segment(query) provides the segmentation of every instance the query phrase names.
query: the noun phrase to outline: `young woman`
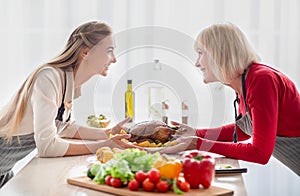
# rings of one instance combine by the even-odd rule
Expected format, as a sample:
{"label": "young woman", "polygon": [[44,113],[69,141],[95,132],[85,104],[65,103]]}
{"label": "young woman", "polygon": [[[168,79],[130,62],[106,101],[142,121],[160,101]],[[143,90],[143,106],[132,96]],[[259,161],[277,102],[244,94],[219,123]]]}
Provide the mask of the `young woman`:
{"label": "young woman", "polygon": [[[181,144],[165,150],[161,152],[176,152],[187,149],[194,149],[205,150],[238,159],[262,164],[266,164],[272,154],[276,158],[300,176],[300,96],[294,84],[289,78],[279,71],[266,65],[259,63],[259,58],[251,47],[245,36],[238,27],[232,24],[216,24],[204,29],[199,35],[195,44],[195,48],[199,56],[195,66],[202,71],[205,83],[215,82],[217,81],[232,88],[236,94],[236,99],[234,102],[236,122],[232,124],[226,125],[218,128],[202,129],[194,129],[185,125],[180,125],[188,131],[184,134],[188,137],[181,138]],[[252,142],[240,143],[240,142],[248,139],[252,138]]]}
{"label": "young woman", "polygon": [[[135,146],[122,142],[121,139],[131,137],[127,134],[109,138],[108,135],[118,133],[122,127],[129,119],[125,119],[111,129],[101,130],[95,128],[83,127],[76,124],[75,121],[70,121],[70,115],[73,98],[80,96],[80,89],[82,84],[89,80],[92,76],[97,75],[106,76],[110,65],[116,62],[114,51],[115,46],[112,37],[112,32],[110,27],[103,23],[97,22],[88,22],[80,26],[71,34],[63,51],[54,59],[50,62],[36,69],[26,80],[11,101],[0,113],[0,187],[13,176],[11,169],[17,161],[24,157],[37,147],[39,157],[53,157],[73,155],[81,155],[93,153],[100,147],[105,146],[126,148]],[[78,139],[82,142],[73,142],[62,138],[69,138]],[[92,142],[84,142],[84,140],[95,140]]]}

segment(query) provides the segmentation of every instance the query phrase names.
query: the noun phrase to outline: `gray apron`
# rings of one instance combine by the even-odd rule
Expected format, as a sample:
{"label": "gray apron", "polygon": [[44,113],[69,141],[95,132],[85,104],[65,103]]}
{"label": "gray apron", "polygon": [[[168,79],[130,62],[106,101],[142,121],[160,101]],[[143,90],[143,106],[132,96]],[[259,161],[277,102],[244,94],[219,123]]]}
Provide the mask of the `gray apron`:
{"label": "gray apron", "polygon": [[[34,138],[34,133],[18,136],[13,136],[12,141],[13,142],[8,142],[4,139],[0,137],[0,188],[10,179],[14,176],[13,175],[12,169],[15,164],[26,156],[32,151],[36,148],[36,146]],[[61,126],[61,124],[66,124],[63,120],[63,116],[65,109],[64,103],[66,88],[66,84],[67,82],[66,77],[66,73],[64,73],[64,89],[61,106],[59,107],[58,112],[56,118],[56,126]],[[70,113],[66,121],[67,122],[69,121],[71,116],[70,117]]]}
{"label": "gray apron", "polygon": [[[300,176],[300,137],[284,137],[276,136],[276,141],[275,146],[273,152],[273,156],[281,162],[288,167],[299,176]],[[236,108],[236,104],[238,101],[238,96],[234,102],[235,112],[236,121],[234,129],[234,142],[237,142],[236,126],[237,126],[246,134],[250,136],[252,136],[252,122],[249,114],[248,113],[248,108],[246,102],[246,97],[245,76],[245,71],[242,77],[242,84],[244,103],[246,109],[246,113],[242,118],[241,113],[238,117],[237,115]]]}
{"label": "gray apron", "polygon": [[287,137],[283,137],[277,136],[276,139],[275,147],[273,152],[273,156],[281,162],[288,167],[299,176],[300,176],[300,137],[295,137],[291,138]]}
{"label": "gray apron", "polygon": [[21,160],[36,148],[34,137],[34,136],[33,132],[32,134],[23,135],[19,136],[13,136],[11,143],[2,138],[0,138],[0,187],[2,187],[9,179],[13,177],[13,174],[11,170],[17,161]]}

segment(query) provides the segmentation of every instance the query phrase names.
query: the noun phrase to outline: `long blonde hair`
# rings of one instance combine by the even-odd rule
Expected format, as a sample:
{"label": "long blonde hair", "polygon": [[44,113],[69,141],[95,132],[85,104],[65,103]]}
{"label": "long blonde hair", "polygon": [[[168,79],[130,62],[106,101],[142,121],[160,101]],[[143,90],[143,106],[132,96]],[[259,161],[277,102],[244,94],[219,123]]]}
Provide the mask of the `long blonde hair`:
{"label": "long blonde hair", "polygon": [[213,73],[218,80],[224,84],[228,84],[239,75],[241,75],[244,71],[251,63],[260,61],[260,57],[254,51],[246,37],[240,29],[236,26],[230,23],[224,23],[222,24],[215,24],[206,28],[200,32],[198,36],[195,44],[195,48],[199,47],[204,49],[208,53],[209,57],[209,65]]}
{"label": "long blonde hair", "polygon": [[55,58],[49,62],[39,67],[27,78],[11,101],[5,106],[1,112],[0,117],[0,133],[2,137],[4,135],[5,139],[11,140],[12,136],[17,133],[18,127],[23,117],[29,97],[29,91],[36,77],[41,69],[47,66],[64,69],[72,69],[76,71],[78,69],[81,49],[85,47],[91,48],[102,40],[106,37],[112,34],[111,28],[107,24],[95,21],[91,21],[93,22],[88,22],[81,25],[73,31],[69,38],[65,47],[61,53]]}

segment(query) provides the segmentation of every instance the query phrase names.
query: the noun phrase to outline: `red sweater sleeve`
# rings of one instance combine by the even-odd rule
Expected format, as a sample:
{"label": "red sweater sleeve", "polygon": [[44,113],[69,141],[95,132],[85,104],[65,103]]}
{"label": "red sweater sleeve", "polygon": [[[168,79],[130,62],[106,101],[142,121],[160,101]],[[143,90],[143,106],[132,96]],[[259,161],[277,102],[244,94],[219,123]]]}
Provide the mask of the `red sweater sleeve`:
{"label": "red sweater sleeve", "polygon": [[[271,74],[264,74],[254,78],[249,78],[248,84],[246,80],[247,92],[246,100],[251,116],[253,127],[252,143],[236,143],[215,141],[199,138],[197,147],[198,149],[217,153],[229,157],[257,163],[266,164],[272,154],[274,148],[276,137],[276,133],[278,121],[278,110],[279,104],[278,91],[279,85],[276,79]],[[232,131],[228,131],[226,125],[223,130],[227,133],[220,134],[220,138],[228,139]],[[198,131],[199,135],[203,134],[203,131]],[[210,134],[210,132],[206,130],[206,134]]]}
{"label": "red sweater sleeve", "polygon": [[[205,139],[217,141],[233,141],[234,124],[230,124],[218,128],[202,129],[196,129],[196,132],[198,136],[203,138]],[[241,141],[247,140],[251,137],[249,136],[243,132],[237,127],[238,140]]]}

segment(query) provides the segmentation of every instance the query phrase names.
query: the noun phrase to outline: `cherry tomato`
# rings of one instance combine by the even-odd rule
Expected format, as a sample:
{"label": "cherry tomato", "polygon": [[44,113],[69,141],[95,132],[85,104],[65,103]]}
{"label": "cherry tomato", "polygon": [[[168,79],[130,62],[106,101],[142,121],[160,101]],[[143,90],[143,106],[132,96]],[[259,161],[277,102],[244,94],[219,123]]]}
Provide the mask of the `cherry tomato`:
{"label": "cherry tomato", "polygon": [[161,193],[166,192],[169,190],[169,185],[167,181],[159,181],[156,185],[156,190],[157,188],[158,192],[163,192]]}
{"label": "cherry tomato", "polygon": [[148,175],[149,181],[155,183],[157,183],[160,179],[160,174],[158,169],[154,168],[153,167],[150,171],[149,169]]}
{"label": "cherry tomato", "polygon": [[111,186],[110,181],[112,177],[110,176],[112,175],[109,175],[105,177],[105,184]]}
{"label": "cherry tomato", "polygon": [[131,180],[128,184],[128,188],[132,191],[137,191],[139,189],[139,185],[140,185],[138,181],[135,179]]}
{"label": "cherry tomato", "polygon": [[148,192],[150,192],[154,190],[155,186],[155,184],[150,181],[148,177],[147,179],[144,180],[142,184],[144,190]]}
{"label": "cherry tomato", "polygon": [[183,181],[181,179],[177,179],[177,187],[180,187],[180,185]]}
{"label": "cherry tomato", "polygon": [[190,184],[187,182],[181,182],[179,186],[179,189],[183,191],[184,192],[188,192],[190,189]]}
{"label": "cherry tomato", "polygon": [[118,178],[111,178],[110,181],[111,186],[115,187],[116,188],[120,188],[123,184],[123,182]]}
{"label": "cherry tomato", "polygon": [[140,183],[141,183],[148,177],[147,173],[146,173],[142,171],[137,171],[135,174],[135,179]]}

